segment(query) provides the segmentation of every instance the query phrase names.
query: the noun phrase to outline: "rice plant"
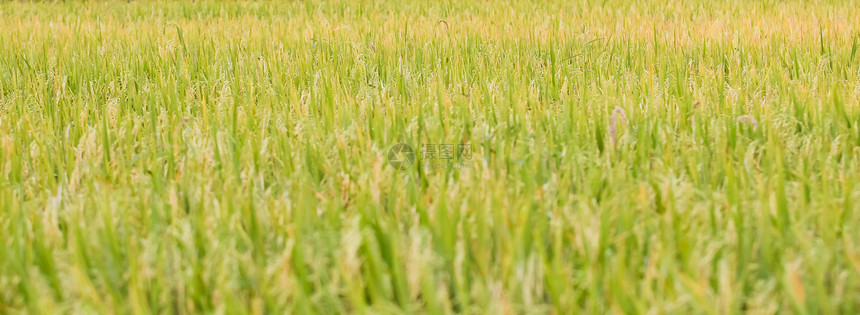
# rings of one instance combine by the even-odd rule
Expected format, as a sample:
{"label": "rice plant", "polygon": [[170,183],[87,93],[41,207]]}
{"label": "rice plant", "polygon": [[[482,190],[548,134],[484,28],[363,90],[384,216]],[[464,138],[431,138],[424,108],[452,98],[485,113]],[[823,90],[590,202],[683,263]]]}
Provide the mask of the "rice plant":
{"label": "rice plant", "polygon": [[330,314],[335,313],[407,314],[748,313],[848,314],[860,312],[860,39],[860,5],[854,1],[663,1],[577,0],[377,1],[365,0],[232,2],[178,1],[0,2],[0,247],[0,313]]}

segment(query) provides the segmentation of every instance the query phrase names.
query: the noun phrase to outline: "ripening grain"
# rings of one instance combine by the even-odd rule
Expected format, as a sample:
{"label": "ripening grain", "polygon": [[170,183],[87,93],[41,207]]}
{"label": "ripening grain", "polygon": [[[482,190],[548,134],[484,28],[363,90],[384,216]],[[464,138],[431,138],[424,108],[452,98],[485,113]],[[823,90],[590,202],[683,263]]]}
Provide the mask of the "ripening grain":
{"label": "ripening grain", "polygon": [[[798,1],[742,3],[731,1],[395,1],[336,0],[321,2],[144,1],[44,3],[0,2],[0,247],[0,313],[219,313],[223,314],[446,313],[498,314],[517,313],[799,313],[860,313],[860,48],[860,4],[850,1]],[[392,167],[388,150],[399,142],[414,148],[414,161],[402,170]],[[471,156],[453,158],[458,167],[439,167],[439,158],[467,147]],[[409,152],[398,149],[395,158],[408,161]]]}

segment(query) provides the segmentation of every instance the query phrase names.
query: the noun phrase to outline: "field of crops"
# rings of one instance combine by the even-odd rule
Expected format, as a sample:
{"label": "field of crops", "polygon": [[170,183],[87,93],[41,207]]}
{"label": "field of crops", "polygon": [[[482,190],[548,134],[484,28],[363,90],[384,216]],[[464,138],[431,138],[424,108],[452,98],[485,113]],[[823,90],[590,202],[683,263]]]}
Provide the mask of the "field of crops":
{"label": "field of crops", "polygon": [[498,314],[521,313],[748,313],[847,314],[860,312],[860,3],[853,1],[447,1],[335,1],[255,2],[210,1],[0,2],[0,314],[125,313],[310,314],[363,313]]}

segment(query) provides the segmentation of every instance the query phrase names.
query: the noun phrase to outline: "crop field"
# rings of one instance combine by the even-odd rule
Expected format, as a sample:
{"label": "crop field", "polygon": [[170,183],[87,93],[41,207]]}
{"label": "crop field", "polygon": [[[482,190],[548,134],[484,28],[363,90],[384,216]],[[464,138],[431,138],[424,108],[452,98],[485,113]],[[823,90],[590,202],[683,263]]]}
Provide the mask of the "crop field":
{"label": "crop field", "polygon": [[739,313],[850,314],[860,312],[860,3],[853,1],[554,1],[383,1],[337,0],[244,2],[212,1],[0,2],[0,314],[284,314],[581,314],[722,314]]}

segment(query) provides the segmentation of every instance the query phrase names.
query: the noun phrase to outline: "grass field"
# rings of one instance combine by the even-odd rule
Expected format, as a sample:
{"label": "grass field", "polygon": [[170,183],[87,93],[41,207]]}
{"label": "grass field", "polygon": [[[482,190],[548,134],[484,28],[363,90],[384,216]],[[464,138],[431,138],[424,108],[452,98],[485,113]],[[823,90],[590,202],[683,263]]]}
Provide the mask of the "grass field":
{"label": "grass field", "polygon": [[410,313],[445,314],[570,313],[746,313],[847,314],[860,312],[860,5],[855,1],[400,1],[391,3],[337,0],[321,2],[0,2],[0,257],[0,313],[177,313],[257,314]]}

